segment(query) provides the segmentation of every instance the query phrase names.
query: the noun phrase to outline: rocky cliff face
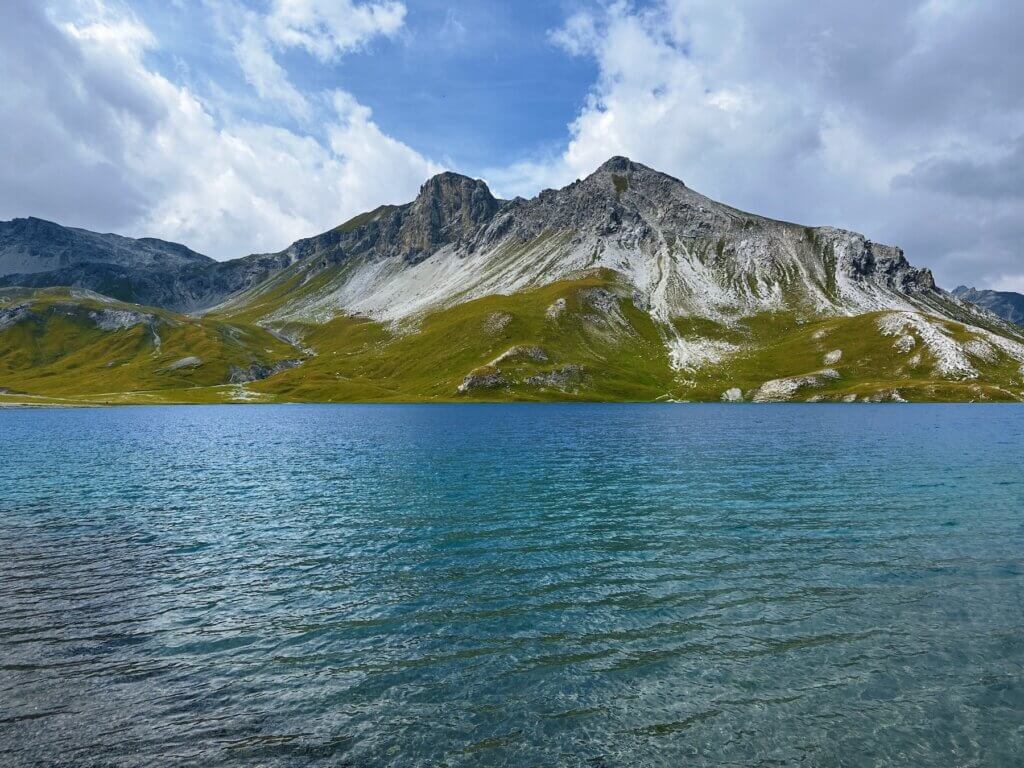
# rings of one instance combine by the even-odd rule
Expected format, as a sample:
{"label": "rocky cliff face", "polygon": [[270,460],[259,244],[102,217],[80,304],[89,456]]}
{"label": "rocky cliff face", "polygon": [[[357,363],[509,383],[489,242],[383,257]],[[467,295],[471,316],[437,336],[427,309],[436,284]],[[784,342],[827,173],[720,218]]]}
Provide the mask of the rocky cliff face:
{"label": "rocky cliff face", "polygon": [[472,297],[514,292],[600,268],[620,273],[634,291],[636,301],[664,323],[675,317],[698,316],[720,321],[785,308],[811,314],[855,314],[876,309],[915,309],[948,305],[948,297],[936,287],[929,270],[912,267],[898,248],[875,243],[856,233],[828,227],[811,228],[768,219],[717,203],[689,189],[682,181],[617,156],[585,179],[558,190],[545,190],[533,199],[495,200],[484,183],[446,172],[426,182],[414,203],[378,210],[355,226],[302,241],[288,251],[296,261],[290,269],[305,281],[328,270],[315,293],[298,295],[277,310],[276,318],[324,319],[342,312],[394,321]]}
{"label": "rocky cliff face", "polygon": [[471,298],[526,289],[601,268],[620,274],[636,302],[664,325],[679,317],[700,317],[723,322],[768,311],[792,310],[808,315],[849,315],[880,309],[951,311],[951,298],[936,288],[929,270],[912,267],[898,248],[875,243],[859,234],[829,227],[805,227],[746,213],[706,198],[677,179],[621,157],[614,157],[586,178],[558,190],[545,190],[533,199],[497,200],[482,181],[447,172],[426,181],[413,203],[380,208],[321,235],[300,240],[284,251],[218,263],[175,244],[83,232],[36,220],[16,220],[0,228],[0,265],[6,274],[0,284],[40,286],[68,285],[110,294],[123,300],[194,312],[228,300],[233,307],[255,300],[294,276],[294,293],[274,308],[268,320],[324,320],[339,314],[359,314],[391,322]]}

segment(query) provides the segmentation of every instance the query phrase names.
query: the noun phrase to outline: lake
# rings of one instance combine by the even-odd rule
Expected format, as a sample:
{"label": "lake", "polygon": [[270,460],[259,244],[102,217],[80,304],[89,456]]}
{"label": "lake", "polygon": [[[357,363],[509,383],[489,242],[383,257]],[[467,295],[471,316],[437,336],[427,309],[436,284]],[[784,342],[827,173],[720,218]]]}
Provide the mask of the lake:
{"label": "lake", "polygon": [[0,765],[681,766],[1019,766],[1024,744],[1024,410],[1014,406],[733,406],[667,405],[223,406],[0,411]]}

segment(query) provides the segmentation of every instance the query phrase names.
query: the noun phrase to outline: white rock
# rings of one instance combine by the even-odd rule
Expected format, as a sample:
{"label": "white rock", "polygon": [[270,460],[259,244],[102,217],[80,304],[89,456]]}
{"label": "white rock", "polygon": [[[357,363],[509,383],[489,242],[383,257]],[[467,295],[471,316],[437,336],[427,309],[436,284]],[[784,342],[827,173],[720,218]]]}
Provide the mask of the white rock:
{"label": "white rock", "polygon": [[964,350],[973,357],[988,363],[994,363],[998,361],[998,354],[996,350],[992,345],[981,339],[974,339],[964,344]]}
{"label": "white rock", "polygon": [[200,366],[204,363],[201,358],[194,356],[190,356],[188,357],[182,358],[168,365],[166,370],[172,371],[187,368],[195,368]]}
{"label": "white rock", "polygon": [[899,353],[904,354],[909,353],[916,345],[916,338],[908,334],[904,334],[899,336],[893,346]]}
{"label": "white rock", "polygon": [[826,369],[812,374],[771,380],[764,382],[753,396],[754,402],[772,402],[789,400],[800,388],[824,386],[826,380],[836,379],[840,377],[839,373],[833,369]]}
{"label": "white rock", "polygon": [[565,298],[559,298],[550,305],[548,307],[545,314],[548,320],[553,320],[561,316],[567,307],[567,303]]}

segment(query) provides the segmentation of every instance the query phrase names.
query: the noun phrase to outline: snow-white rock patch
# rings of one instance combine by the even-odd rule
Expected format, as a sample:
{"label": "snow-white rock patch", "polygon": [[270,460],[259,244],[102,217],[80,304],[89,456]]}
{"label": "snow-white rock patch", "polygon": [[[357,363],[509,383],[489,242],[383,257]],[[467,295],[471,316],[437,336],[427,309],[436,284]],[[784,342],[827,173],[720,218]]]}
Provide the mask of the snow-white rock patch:
{"label": "snow-white rock patch", "polygon": [[975,358],[987,363],[995,363],[998,359],[998,354],[996,350],[992,345],[985,341],[980,339],[973,339],[963,345],[965,352]]}
{"label": "snow-white rock patch", "polygon": [[189,368],[195,368],[200,367],[203,363],[202,359],[196,356],[187,356],[171,363],[167,366],[166,370],[173,371]]}
{"label": "snow-white rock patch", "polygon": [[550,320],[554,320],[559,318],[563,314],[567,306],[566,298],[557,298],[552,304],[547,307],[545,314],[546,318]]}
{"label": "snow-white rock patch", "polygon": [[904,354],[909,353],[916,345],[916,340],[914,336],[908,334],[904,334],[899,336],[893,346],[899,353]]}
{"label": "snow-white rock patch", "polygon": [[833,365],[839,362],[842,358],[842,351],[838,349],[829,352],[825,355],[823,360],[825,365]]}
{"label": "snow-white rock patch", "polygon": [[743,395],[741,389],[736,387],[732,387],[723,392],[721,399],[724,402],[743,402]]}
{"label": "snow-white rock patch", "polygon": [[699,337],[675,337],[667,340],[671,364],[674,369],[682,371],[693,371],[722,360],[726,357],[738,351],[739,347],[727,342]]}
{"label": "snow-white rock patch", "polygon": [[969,360],[962,346],[950,337],[934,323],[930,322],[922,315],[912,312],[895,312],[883,316],[878,321],[878,327],[885,336],[902,336],[912,329],[936,360],[935,374],[950,379],[973,379],[978,377],[979,373]]}
{"label": "snow-white rock patch", "polygon": [[819,387],[824,386],[827,380],[833,380],[839,378],[840,374],[833,369],[823,369],[822,371],[805,375],[771,380],[764,382],[753,396],[754,402],[775,402],[789,400],[802,388]]}

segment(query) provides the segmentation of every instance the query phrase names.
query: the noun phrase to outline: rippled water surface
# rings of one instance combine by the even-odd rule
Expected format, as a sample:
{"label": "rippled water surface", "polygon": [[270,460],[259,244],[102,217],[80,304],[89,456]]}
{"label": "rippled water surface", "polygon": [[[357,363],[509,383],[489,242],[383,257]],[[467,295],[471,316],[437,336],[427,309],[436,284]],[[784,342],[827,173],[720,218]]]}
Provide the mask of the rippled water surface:
{"label": "rippled water surface", "polygon": [[694,766],[803,765],[1018,766],[1024,756],[1024,410],[1010,406],[662,406],[240,406],[0,411],[0,763],[7,765]]}

